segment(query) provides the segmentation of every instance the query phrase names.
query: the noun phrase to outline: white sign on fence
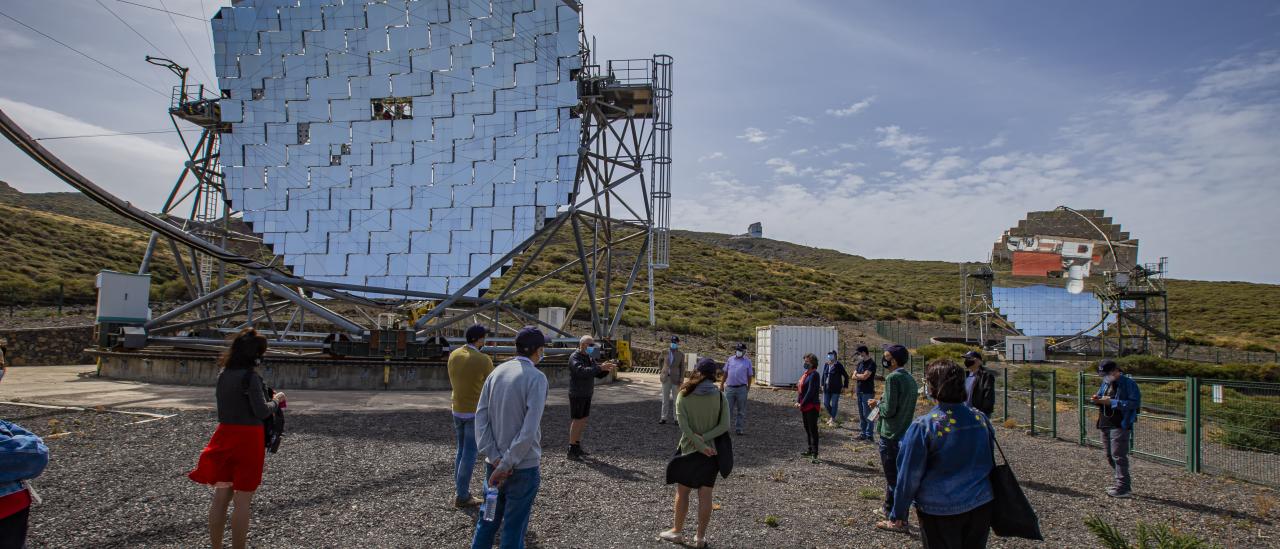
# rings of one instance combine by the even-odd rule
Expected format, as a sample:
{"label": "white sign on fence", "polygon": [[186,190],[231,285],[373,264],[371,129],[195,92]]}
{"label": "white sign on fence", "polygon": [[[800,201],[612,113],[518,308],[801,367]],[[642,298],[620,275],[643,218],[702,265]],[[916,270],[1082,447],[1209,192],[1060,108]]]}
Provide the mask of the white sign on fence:
{"label": "white sign on fence", "polygon": [[1223,403],[1223,385],[1212,385],[1212,403],[1219,404]]}

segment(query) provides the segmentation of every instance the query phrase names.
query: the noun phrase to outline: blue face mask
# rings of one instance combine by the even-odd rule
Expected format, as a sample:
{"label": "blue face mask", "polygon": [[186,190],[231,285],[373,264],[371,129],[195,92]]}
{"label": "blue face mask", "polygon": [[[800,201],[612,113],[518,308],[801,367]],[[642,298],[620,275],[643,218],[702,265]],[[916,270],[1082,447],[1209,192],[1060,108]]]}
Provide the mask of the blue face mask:
{"label": "blue face mask", "polygon": [[599,348],[593,345],[587,348],[587,353],[590,357],[595,358],[599,355]]}
{"label": "blue face mask", "polygon": [[836,357],[835,355],[829,354],[827,356],[827,360],[833,362],[835,361]]}
{"label": "blue face mask", "polygon": [[677,350],[679,347],[680,346],[676,343],[671,343],[670,345],[670,349],[675,350]]}

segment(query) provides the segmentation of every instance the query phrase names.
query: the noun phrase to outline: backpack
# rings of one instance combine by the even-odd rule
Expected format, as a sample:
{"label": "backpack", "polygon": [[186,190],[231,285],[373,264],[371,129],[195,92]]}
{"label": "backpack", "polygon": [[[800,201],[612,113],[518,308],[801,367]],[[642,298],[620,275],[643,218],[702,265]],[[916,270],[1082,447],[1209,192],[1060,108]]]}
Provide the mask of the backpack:
{"label": "backpack", "polygon": [[[284,429],[284,412],[278,406],[273,414],[263,420],[264,434],[264,445],[267,451],[271,453],[276,453],[280,445]],[[250,385],[250,377],[253,373],[253,369],[247,370],[242,382],[244,391],[247,397]],[[273,399],[275,391],[264,383],[263,386],[264,398],[268,401]]]}

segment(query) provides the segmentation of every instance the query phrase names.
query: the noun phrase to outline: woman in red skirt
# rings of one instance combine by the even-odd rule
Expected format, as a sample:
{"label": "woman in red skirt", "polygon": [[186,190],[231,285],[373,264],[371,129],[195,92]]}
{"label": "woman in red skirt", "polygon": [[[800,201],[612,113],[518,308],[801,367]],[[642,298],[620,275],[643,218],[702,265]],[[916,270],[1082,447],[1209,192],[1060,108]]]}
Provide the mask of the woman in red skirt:
{"label": "woman in red skirt", "polygon": [[254,369],[260,362],[267,349],[267,340],[250,327],[237,334],[219,360],[221,368],[216,387],[216,398],[219,423],[208,444],[200,454],[197,467],[188,474],[190,480],[215,487],[209,514],[209,529],[212,547],[221,549],[229,504],[234,503],[232,515],[232,541],[234,549],[242,549],[246,546],[252,498],[262,479],[265,453],[263,420],[271,416],[285,401],[284,393],[276,392],[271,402],[265,397],[262,379]]}

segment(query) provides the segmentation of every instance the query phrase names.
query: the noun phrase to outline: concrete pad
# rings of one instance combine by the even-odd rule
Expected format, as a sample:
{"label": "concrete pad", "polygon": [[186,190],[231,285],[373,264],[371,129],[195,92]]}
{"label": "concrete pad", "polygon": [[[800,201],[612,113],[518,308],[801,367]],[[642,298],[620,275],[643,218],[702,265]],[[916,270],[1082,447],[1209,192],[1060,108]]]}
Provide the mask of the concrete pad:
{"label": "concrete pad", "polygon": [[[101,406],[112,409],[149,409],[210,410],[215,408],[214,392],[211,387],[153,384],[96,377],[93,365],[10,367],[0,384],[0,402],[15,402],[92,408]],[[288,396],[288,413],[345,411],[450,410],[450,393],[446,391],[329,391],[281,388]],[[597,386],[594,401],[601,404],[610,404],[649,401],[654,403],[656,416],[660,395],[660,382],[655,374],[622,373],[616,383]],[[567,388],[559,387],[550,389],[548,403],[552,405],[567,405]]]}

